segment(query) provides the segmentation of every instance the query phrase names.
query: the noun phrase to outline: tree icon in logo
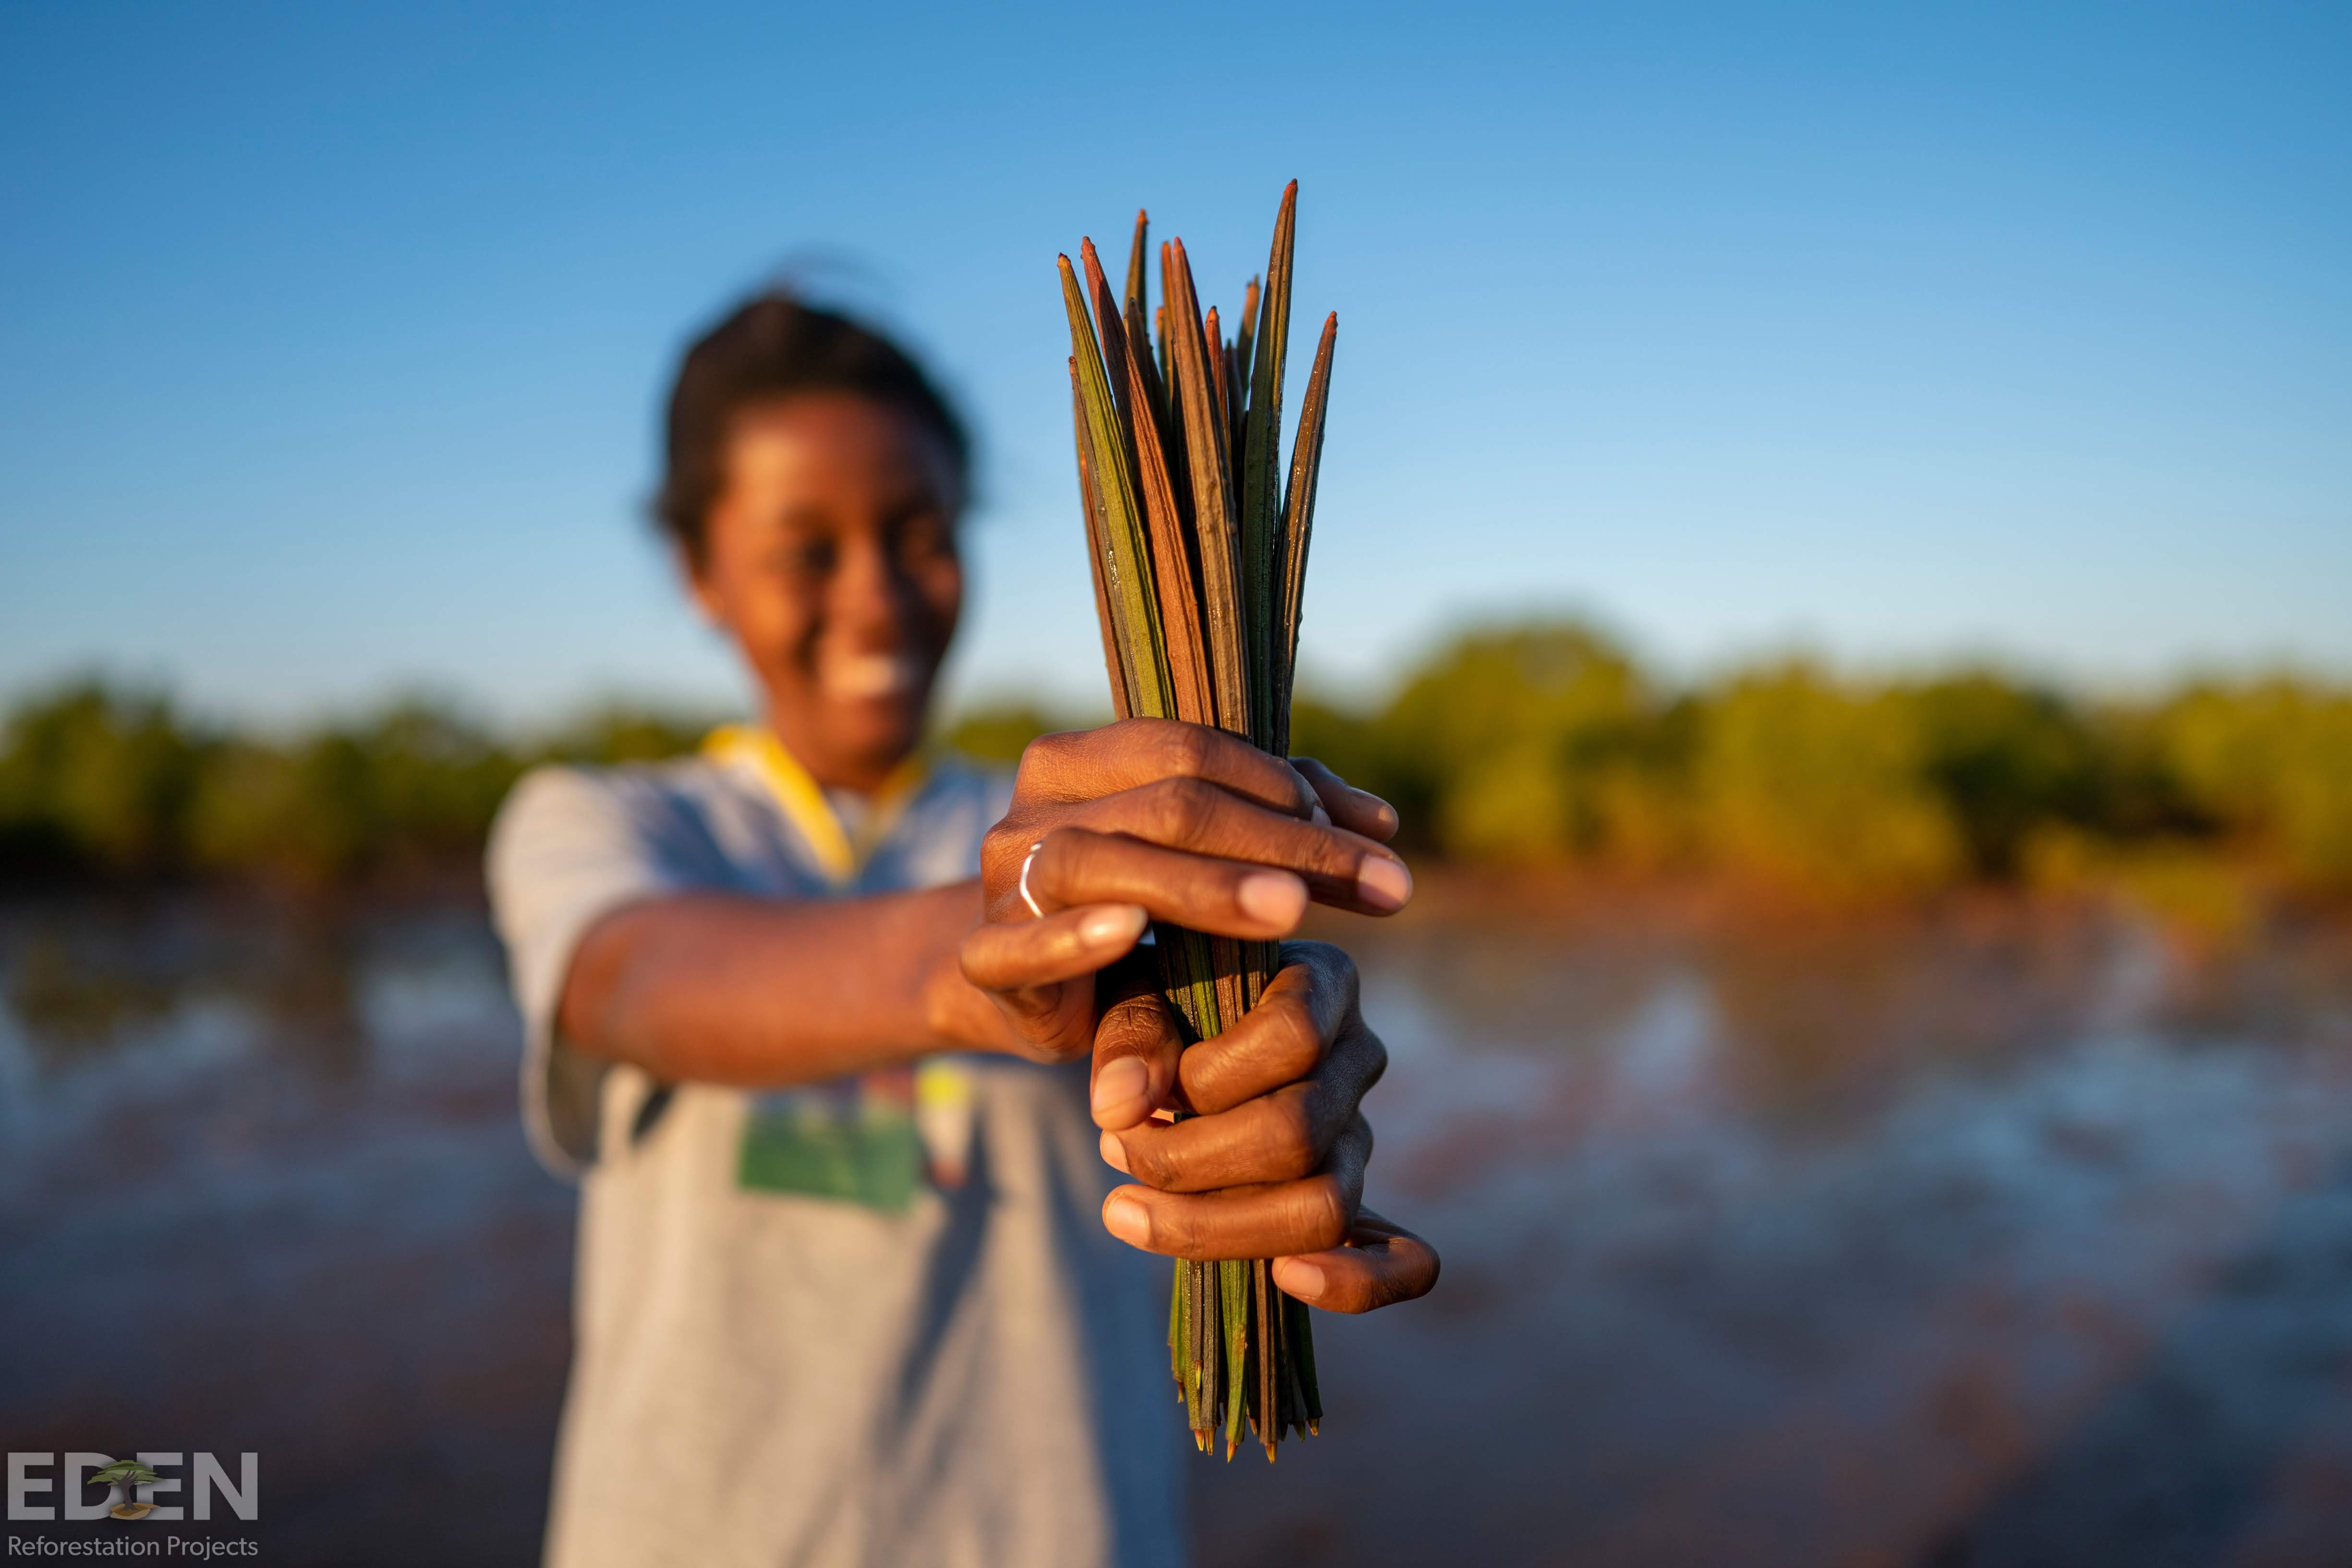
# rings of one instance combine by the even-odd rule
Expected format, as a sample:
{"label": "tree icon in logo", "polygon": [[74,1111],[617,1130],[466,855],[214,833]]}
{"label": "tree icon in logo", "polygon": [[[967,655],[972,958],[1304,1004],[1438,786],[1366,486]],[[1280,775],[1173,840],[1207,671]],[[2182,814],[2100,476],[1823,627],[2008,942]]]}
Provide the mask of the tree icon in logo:
{"label": "tree icon in logo", "polygon": [[121,1487],[123,1500],[107,1510],[113,1517],[124,1520],[138,1520],[149,1515],[155,1504],[138,1500],[137,1487],[155,1483],[162,1479],[155,1472],[135,1460],[117,1461],[91,1473],[89,1479],[112,1487]]}

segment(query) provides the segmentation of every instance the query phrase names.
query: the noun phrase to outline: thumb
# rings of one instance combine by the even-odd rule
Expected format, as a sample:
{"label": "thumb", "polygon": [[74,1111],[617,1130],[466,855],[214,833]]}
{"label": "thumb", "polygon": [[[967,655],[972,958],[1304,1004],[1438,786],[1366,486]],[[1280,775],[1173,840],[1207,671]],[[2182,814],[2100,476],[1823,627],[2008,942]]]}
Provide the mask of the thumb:
{"label": "thumb", "polygon": [[1098,1127],[1112,1132],[1132,1128],[1174,1100],[1178,1064],[1183,1043],[1178,1022],[1160,994],[1154,964],[1129,964],[1121,966],[1095,1033],[1090,1093],[1093,1118]]}

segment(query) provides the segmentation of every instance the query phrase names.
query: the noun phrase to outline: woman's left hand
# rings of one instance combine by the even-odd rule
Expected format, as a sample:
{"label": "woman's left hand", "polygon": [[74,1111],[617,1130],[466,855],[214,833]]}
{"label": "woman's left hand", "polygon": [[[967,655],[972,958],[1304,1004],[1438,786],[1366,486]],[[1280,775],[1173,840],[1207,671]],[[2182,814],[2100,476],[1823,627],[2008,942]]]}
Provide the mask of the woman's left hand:
{"label": "woman's left hand", "polygon": [[[1104,1012],[1094,1043],[1092,1103],[1105,1160],[1137,1182],[1116,1189],[1104,1203],[1104,1223],[1115,1237],[1145,1250],[1192,1258],[1273,1258],[1275,1283],[1296,1299],[1331,1310],[1359,1313],[1424,1295],[1437,1280],[1439,1258],[1425,1241],[1360,1207],[1372,1134],[1359,1102],[1386,1069],[1386,1048],[1360,1017],[1357,970],[1345,952],[1320,942],[1285,942],[1282,967],[1251,1013],[1220,1037],[1186,1050],[1149,969],[1136,969]],[[1181,1122],[1156,1120],[1155,1111],[1191,1111]]]}
{"label": "woman's left hand", "polygon": [[1150,921],[1171,923],[1219,936],[1274,940],[1294,931],[1310,900],[1367,914],[1392,914],[1411,897],[1411,872],[1384,841],[1397,830],[1395,810],[1311,761],[1275,759],[1235,734],[1176,721],[1145,718],[1038,738],[1024,752],[1009,811],[985,836],[981,855],[982,921],[961,942],[957,987],[941,993],[937,1033],[1045,1062],[1075,1060],[1090,1050],[1097,1020],[1097,973],[1132,951]]}

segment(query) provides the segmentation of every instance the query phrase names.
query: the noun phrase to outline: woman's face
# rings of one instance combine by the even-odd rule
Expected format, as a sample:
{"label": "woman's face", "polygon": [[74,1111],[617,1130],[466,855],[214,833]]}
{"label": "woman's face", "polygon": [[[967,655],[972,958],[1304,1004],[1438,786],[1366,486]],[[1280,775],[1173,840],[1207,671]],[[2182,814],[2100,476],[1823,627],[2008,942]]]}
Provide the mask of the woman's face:
{"label": "woman's face", "polygon": [[955,465],[945,444],[922,421],[887,403],[850,393],[810,393],[748,409],[738,416],[728,450],[724,484],[707,518],[703,560],[688,564],[693,593],[706,614],[729,633],[763,689],[768,721],[783,742],[824,784],[873,791],[919,741],[933,682],[957,625],[963,586],[956,526],[963,498]]}

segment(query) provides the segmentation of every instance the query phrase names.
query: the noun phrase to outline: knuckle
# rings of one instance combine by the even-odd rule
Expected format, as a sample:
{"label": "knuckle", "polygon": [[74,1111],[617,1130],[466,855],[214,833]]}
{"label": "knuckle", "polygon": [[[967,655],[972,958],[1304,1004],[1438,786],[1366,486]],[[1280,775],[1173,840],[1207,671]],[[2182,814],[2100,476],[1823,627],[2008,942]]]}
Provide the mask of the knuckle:
{"label": "knuckle", "polygon": [[1009,817],[991,826],[983,836],[982,852],[982,865],[992,867],[1017,865],[1019,856],[1025,854],[1028,843],[1033,841],[1027,836],[1026,826]]}
{"label": "knuckle", "polygon": [[1272,1043],[1283,1067],[1297,1075],[1303,1075],[1318,1063],[1324,1054],[1324,1040],[1308,1008],[1295,1000],[1286,998],[1280,1005],[1261,1008],[1269,1014],[1268,1026]]}
{"label": "knuckle", "polygon": [[1107,750],[1129,760],[1126,766],[1132,768],[1135,759],[1158,759],[1165,742],[1164,731],[1180,727],[1168,720],[1139,715],[1115,721],[1098,732],[1108,744]]}
{"label": "knuckle", "polygon": [[1199,1114],[1216,1114],[1231,1109],[1247,1095],[1235,1095],[1228,1058],[1212,1049],[1183,1048],[1176,1060],[1176,1082],[1189,1109]]}
{"label": "knuckle", "polygon": [[1182,1179],[1181,1161],[1160,1138],[1131,1132],[1122,1138],[1121,1146],[1129,1163],[1129,1174],[1134,1179],[1156,1189],[1168,1190],[1177,1186]]}
{"label": "knuckle", "polygon": [[[1322,801],[1311,780],[1295,767],[1287,767],[1284,770],[1292,796],[1291,811],[1302,820],[1311,822],[1323,808]],[[1326,812],[1325,822],[1329,821]]]}
{"label": "knuckle", "polygon": [[1294,1204],[1294,1222],[1304,1245],[1299,1250],[1327,1250],[1343,1244],[1353,1217],[1345,1188],[1336,1176],[1325,1174],[1301,1182]]}
{"label": "knuckle", "polygon": [[1209,772],[1219,743],[1213,732],[1197,725],[1171,724],[1164,730],[1160,742],[1164,771],[1178,776],[1198,777]]}
{"label": "knuckle", "polygon": [[[1052,828],[1032,841],[1038,846],[1037,857],[1033,868],[1033,877],[1051,871],[1075,870],[1083,866],[1095,835],[1086,829],[1065,826]],[[1024,843],[1019,852],[1024,858],[1028,853],[1028,843]]]}
{"label": "knuckle", "polygon": [[1192,1257],[1199,1254],[1202,1245],[1201,1228],[1192,1205],[1183,1201],[1160,1198],[1156,1201],[1146,1199],[1151,1211],[1151,1237],[1153,1250],[1178,1257]]}
{"label": "knuckle", "polygon": [[1199,840],[1208,829],[1215,815],[1214,787],[1194,776],[1181,776],[1163,779],[1151,786],[1150,811],[1152,824],[1162,842],[1186,844]]}
{"label": "knuckle", "polygon": [[1310,1173],[1320,1162],[1322,1151],[1317,1147],[1317,1126],[1306,1094],[1293,1093],[1270,1102],[1268,1113],[1273,1124],[1269,1131],[1270,1152],[1275,1167],[1274,1179],[1296,1179]]}
{"label": "knuckle", "polygon": [[1024,746],[1016,766],[1015,795],[1025,796],[1034,792],[1058,770],[1069,752],[1071,738],[1066,733],[1046,733],[1036,737]]}

